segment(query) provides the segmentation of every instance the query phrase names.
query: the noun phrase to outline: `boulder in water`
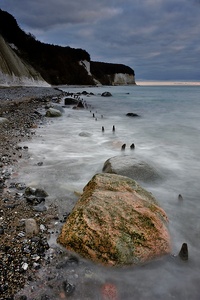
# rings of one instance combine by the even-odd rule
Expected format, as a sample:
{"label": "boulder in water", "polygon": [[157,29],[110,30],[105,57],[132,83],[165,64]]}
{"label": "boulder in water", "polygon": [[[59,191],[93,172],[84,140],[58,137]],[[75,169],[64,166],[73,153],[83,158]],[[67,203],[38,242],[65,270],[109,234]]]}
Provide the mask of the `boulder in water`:
{"label": "boulder in water", "polygon": [[109,92],[104,92],[100,95],[104,97],[109,97],[113,95]]}
{"label": "boulder in water", "polygon": [[46,117],[58,117],[62,116],[62,113],[58,110],[53,108],[49,108],[46,112]]}
{"label": "boulder in water", "polygon": [[154,182],[154,181],[163,179],[162,175],[160,173],[156,168],[145,162],[141,160],[130,155],[126,155],[124,156],[116,156],[109,159],[105,162],[103,168],[103,172],[107,173],[111,173],[125,176],[129,177],[137,181],[144,182]]}
{"label": "boulder in water", "polygon": [[85,187],[83,193],[66,221],[58,238],[58,242],[68,249],[77,253],[84,257],[93,261],[107,265],[115,265],[140,264],[170,252],[170,238],[167,226],[168,219],[165,212],[159,206],[152,194],[146,191],[133,180],[127,177],[114,174],[96,174]]}
{"label": "boulder in water", "polygon": [[138,117],[140,116],[136,113],[127,113],[126,116],[133,117]]}
{"label": "boulder in water", "polygon": [[67,105],[74,105],[78,104],[78,100],[70,97],[66,97],[65,99],[64,97],[64,104]]}

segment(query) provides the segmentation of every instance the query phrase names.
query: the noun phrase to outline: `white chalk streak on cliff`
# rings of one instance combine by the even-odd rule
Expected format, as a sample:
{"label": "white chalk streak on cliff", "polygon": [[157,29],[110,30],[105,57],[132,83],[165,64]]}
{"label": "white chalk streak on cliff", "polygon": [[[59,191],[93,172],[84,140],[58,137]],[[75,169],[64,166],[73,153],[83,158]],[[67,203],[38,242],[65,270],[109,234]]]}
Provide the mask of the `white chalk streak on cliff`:
{"label": "white chalk streak on cliff", "polygon": [[39,86],[48,87],[50,86],[41,76],[34,68],[26,63],[20,58],[17,55],[13,50],[5,41],[1,35],[0,36],[0,86]]}

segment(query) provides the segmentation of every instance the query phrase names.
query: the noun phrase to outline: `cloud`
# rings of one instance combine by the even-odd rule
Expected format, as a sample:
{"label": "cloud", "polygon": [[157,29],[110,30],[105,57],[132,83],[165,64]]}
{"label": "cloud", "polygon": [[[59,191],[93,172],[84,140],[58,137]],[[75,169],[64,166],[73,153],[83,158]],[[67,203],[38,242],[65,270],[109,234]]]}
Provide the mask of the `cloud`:
{"label": "cloud", "polygon": [[18,15],[20,20],[28,26],[36,29],[41,28],[45,28],[52,27],[59,24],[71,24],[88,23],[95,22],[109,18],[111,18],[121,13],[121,10],[113,6],[105,5],[107,1],[95,1],[89,0],[79,1],[52,0],[44,1],[36,0],[32,1],[20,0],[16,6],[16,1],[12,0],[4,1],[3,0],[2,7],[10,6],[12,11],[14,15]]}

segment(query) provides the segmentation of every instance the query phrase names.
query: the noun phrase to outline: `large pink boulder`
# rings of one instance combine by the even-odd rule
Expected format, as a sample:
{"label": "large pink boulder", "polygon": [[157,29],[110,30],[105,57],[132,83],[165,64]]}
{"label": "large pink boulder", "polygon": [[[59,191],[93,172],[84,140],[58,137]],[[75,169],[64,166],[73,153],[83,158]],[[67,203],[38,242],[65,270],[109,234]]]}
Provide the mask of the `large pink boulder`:
{"label": "large pink boulder", "polygon": [[93,261],[109,265],[139,264],[160,256],[164,255],[170,252],[170,238],[167,226],[168,220],[166,214],[152,195],[141,187],[133,180],[127,177],[114,174],[96,174],[85,187],[82,195],[75,206],[63,227],[57,241],[68,249],[77,253],[84,257]]}

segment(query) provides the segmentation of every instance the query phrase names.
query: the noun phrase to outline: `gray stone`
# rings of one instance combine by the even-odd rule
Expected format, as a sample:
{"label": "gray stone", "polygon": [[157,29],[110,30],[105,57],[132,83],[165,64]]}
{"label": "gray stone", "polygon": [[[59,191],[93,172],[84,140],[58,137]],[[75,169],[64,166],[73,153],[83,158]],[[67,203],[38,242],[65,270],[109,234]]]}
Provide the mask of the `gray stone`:
{"label": "gray stone", "polygon": [[0,117],[0,124],[4,124],[9,122],[10,121],[6,118],[2,117]]}
{"label": "gray stone", "polygon": [[53,108],[49,108],[46,112],[46,117],[58,117],[62,116],[62,113],[58,110]]}
{"label": "gray stone", "polygon": [[79,136],[84,137],[88,137],[92,136],[92,134],[88,132],[83,132],[79,133]]}
{"label": "gray stone", "polygon": [[25,219],[25,231],[27,236],[31,237],[38,234],[39,231],[38,226],[35,219],[31,218],[27,219]]}
{"label": "gray stone", "polygon": [[141,160],[132,156],[126,155],[124,156],[116,156],[109,159],[105,162],[103,168],[103,172],[107,173],[116,174],[129,177],[135,180],[143,182],[154,182],[154,181],[163,179],[163,177],[160,173],[156,168]]}

